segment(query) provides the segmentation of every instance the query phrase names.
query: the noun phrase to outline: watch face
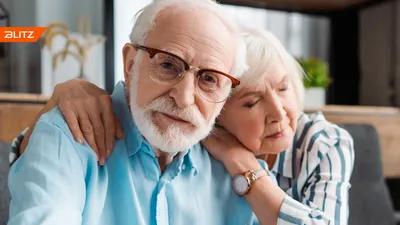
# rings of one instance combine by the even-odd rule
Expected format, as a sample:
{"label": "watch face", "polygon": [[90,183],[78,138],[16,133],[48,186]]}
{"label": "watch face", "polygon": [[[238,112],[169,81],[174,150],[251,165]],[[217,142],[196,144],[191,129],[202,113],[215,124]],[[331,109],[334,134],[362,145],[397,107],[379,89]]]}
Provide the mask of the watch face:
{"label": "watch face", "polygon": [[247,178],[242,175],[236,175],[233,179],[233,187],[236,193],[240,195],[244,195],[248,190],[249,186]]}

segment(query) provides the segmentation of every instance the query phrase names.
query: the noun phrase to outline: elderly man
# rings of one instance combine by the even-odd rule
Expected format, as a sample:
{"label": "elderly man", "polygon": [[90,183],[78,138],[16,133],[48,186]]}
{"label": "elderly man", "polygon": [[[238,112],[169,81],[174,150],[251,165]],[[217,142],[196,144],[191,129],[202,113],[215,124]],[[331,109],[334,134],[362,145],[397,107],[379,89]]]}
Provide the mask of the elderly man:
{"label": "elderly man", "polygon": [[[210,157],[198,142],[208,134],[232,87],[240,83],[237,79],[246,67],[243,41],[237,28],[230,22],[217,4],[208,0],[165,0],[154,2],[145,7],[138,17],[131,33],[131,42],[123,47],[125,82],[117,85],[112,96],[114,110],[122,124],[126,138],[116,142],[113,153],[103,167],[98,165],[96,155],[88,145],[75,142],[63,117],[57,108],[42,116],[36,125],[24,154],[13,164],[9,177],[9,185],[12,197],[11,203],[9,225],[34,224],[104,224],[108,225],[141,224],[241,224],[258,223],[250,207],[245,200],[234,193],[230,185],[231,179],[221,163]],[[95,124],[102,121],[90,121]]]}

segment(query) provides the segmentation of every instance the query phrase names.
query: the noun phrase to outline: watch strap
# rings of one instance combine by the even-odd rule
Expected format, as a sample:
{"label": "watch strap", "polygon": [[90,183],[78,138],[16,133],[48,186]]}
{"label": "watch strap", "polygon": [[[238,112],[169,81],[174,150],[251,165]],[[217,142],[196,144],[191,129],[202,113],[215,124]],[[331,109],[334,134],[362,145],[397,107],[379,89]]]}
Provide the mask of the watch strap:
{"label": "watch strap", "polygon": [[250,170],[250,171],[243,173],[245,174],[243,175],[247,177],[249,181],[249,185],[250,185],[255,181],[260,178],[264,176],[268,176],[269,175],[267,171],[263,168],[261,168],[254,170]]}
{"label": "watch strap", "polygon": [[269,174],[267,170],[263,168],[259,168],[261,169],[258,169],[254,171],[253,172],[257,178],[258,179],[264,176],[269,176]]}

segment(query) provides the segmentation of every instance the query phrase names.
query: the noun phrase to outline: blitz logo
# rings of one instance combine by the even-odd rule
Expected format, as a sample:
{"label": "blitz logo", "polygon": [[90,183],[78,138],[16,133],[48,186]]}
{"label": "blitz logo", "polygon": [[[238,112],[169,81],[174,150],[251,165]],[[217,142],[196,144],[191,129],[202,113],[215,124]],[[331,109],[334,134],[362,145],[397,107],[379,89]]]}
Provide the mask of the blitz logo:
{"label": "blitz logo", "polygon": [[5,39],[34,39],[34,31],[5,31]]}

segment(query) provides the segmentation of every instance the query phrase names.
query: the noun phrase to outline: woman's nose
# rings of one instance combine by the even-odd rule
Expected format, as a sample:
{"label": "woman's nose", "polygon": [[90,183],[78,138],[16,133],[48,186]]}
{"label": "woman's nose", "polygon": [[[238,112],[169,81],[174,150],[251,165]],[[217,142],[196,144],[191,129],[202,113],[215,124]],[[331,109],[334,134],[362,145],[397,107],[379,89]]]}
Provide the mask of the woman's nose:
{"label": "woman's nose", "polygon": [[268,124],[273,123],[280,122],[284,119],[286,115],[286,111],[284,109],[282,100],[277,96],[271,96],[270,101],[268,101],[267,108],[267,116],[266,121]]}

